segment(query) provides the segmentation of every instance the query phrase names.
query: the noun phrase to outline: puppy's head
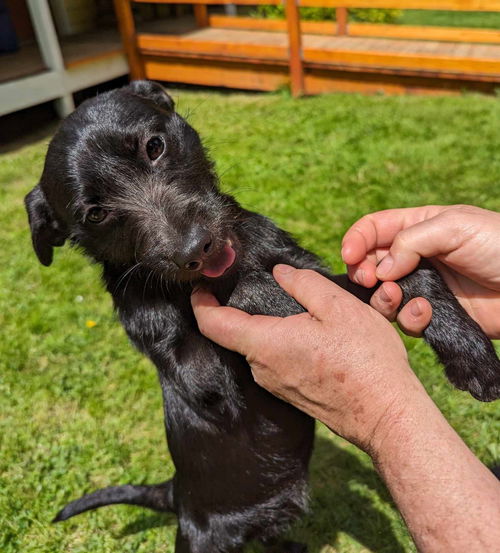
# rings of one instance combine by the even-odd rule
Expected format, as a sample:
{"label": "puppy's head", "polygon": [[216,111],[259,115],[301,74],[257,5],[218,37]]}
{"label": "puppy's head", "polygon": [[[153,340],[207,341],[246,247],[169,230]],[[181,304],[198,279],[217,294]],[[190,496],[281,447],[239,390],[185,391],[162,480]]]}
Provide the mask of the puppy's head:
{"label": "puppy's head", "polygon": [[126,87],[112,91],[85,102],[63,122],[49,146],[41,181],[25,198],[35,251],[41,263],[51,265],[54,246],[61,246],[68,238],[98,262],[124,268],[136,265],[160,273],[173,280],[190,280],[201,277],[217,278],[230,272],[236,261],[237,245],[232,225],[238,210],[234,200],[218,191],[215,173],[197,134],[187,122],[174,111],[174,102],[159,84],[146,81],[137,81]]}

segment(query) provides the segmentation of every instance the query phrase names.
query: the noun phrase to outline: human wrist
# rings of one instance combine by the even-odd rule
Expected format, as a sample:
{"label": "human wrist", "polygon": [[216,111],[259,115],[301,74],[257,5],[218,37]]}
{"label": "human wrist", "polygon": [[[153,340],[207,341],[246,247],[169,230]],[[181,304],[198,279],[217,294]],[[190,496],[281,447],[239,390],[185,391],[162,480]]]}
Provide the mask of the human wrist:
{"label": "human wrist", "polygon": [[499,484],[495,477],[474,455],[447,421],[425,391],[416,395],[400,412],[398,416],[385,419],[371,453],[375,468],[387,486],[419,550],[423,553],[441,553],[448,550],[457,553],[476,553],[494,550],[500,538],[500,531],[491,526],[491,522],[500,516]]}
{"label": "human wrist", "polygon": [[407,441],[407,437],[427,424],[432,425],[436,419],[444,419],[441,414],[408,364],[406,362],[406,378],[398,378],[398,389],[391,389],[391,394],[384,394],[384,405],[370,434],[365,441],[364,451],[371,457],[376,467],[385,465],[387,461],[392,460],[395,453],[401,445],[401,440]]}
{"label": "human wrist", "polygon": [[[362,389],[355,389],[352,385],[340,395],[336,390],[331,400],[308,410],[310,414],[325,424],[331,430],[354,444],[375,459],[387,449],[392,448],[391,439],[395,427],[405,424],[410,417],[418,417],[417,412],[421,409],[420,405],[425,397],[433,405],[421,384],[405,359],[400,361],[398,366],[393,365],[389,368],[372,370],[374,374],[383,375],[372,382],[368,375]],[[390,381],[390,387],[386,386]]]}

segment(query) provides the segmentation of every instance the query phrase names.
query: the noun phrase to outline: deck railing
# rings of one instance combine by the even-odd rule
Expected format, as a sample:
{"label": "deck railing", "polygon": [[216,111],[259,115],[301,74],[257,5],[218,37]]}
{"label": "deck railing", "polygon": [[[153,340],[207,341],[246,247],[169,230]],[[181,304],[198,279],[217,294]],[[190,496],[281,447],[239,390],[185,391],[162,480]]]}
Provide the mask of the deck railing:
{"label": "deck railing", "polygon": [[[184,56],[196,56],[197,41],[181,40],[173,35],[137,34],[132,11],[132,3],[150,3],[192,4],[197,26],[236,29],[245,29],[286,32],[288,38],[288,62],[291,89],[294,96],[305,93],[304,72],[309,62],[304,61],[302,42],[302,33],[359,37],[373,37],[418,40],[430,40],[469,43],[500,44],[500,32],[492,29],[477,29],[361,23],[348,23],[348,8],[392,8],[396,9],[500,12],[500,0],[411,0],[114,0],[125,49],[128,56],[132,78],[145,78],[144,57],[168,52],[170,56],[182,48]],[[274,60],[278,63],[283,63],[282,48],[270,46],[216,42],[212,45],[205,45],[208,50],[205,55],[218,56],[223,60],[236,59],[251,63]],[[250,6],[261,5],[285,5],[285,20],[280,20],[212,14],[208,13],[207,6],[227,4]],[[336,22],[319,22],[301,21],[299,7],[328,7],[336,10]],[[443,73],[448,74],[458,73],[456,60],[451,60],[448,68],[444,62]],[[327,59],[318,50],[313,55],[318,63],[326,63]],[[409,57],[408,61],[417,69],[419,64]],[[348,57],[344,56],[344,63],[349,63]],[[489,65],[482,65],[488,70]]]}

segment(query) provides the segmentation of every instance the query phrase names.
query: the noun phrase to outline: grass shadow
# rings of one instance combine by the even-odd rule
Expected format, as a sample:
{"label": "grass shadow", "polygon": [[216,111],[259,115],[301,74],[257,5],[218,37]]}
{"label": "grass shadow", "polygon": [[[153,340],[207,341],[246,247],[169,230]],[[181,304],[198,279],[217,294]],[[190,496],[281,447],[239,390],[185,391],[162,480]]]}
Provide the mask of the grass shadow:
{"label": "grass shadow", "polygon": [[116,537],[118,539],[124,538],[137,533],[156,528],[177,524],[177,518],[175,514],[171,513],[142,513],[137,519],[123,527]]}
{"label": "grass shadow", "polygon": [[57,129],[59,122],[51,105],[47,103],[0,117],[0,154],[12,152],[40,141],[44,140],[48,143],[51,137]]}
{"label": "grass shadow", "polygon": [[391,499],[387,489],[374,470],[360,461],[359,457],[321,436],[317,436],[311,467],[310,485],[311,489],[311,513],[296,525],[292,533],[294,540],[309,544],[309,553],[319,553],[327,545],[335,546],[341,533],[347,534],[367,549],[376,553],[409,553],[401,544],[393,526],[393,522],[386,512]]}

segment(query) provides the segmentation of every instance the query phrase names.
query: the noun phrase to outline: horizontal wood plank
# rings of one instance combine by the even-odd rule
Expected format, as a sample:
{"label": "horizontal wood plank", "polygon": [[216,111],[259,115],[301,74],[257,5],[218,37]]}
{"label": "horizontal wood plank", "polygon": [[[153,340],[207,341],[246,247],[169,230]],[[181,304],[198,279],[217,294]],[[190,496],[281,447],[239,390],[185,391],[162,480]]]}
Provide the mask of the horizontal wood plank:
{"label": "horizontal wood plank", "polygon": [[375,94],[379,93],[392,94],[427,94],[436,95],[451,94],[455,95],[463,94],[464,89],[474,90],[485,93],[492,93],[498,84],[494,82],[463,81],[458,79],[445,80],[440,77],[436,78],[418,76],[402,76],[397,74],[359,73],[314,69],[308,69],[305,77],[307,91],[312,94],[335,92],[354,92],[366,94]]}
{"label": "horizontal wood plank", "polygon": [[333,50],[304,48],[304,61],[320,62],[327,64],[351,64],[363,66],[398,68],[412,68],[421,70],[440,71],[461,74],[473,74],[500,75],[500,59],[479,59],[449,56],[433,56],[429,55],[387,52],[340,50]]}
{"label": "horizontal wood plank", "polygon": [[210,61],[195,59],[185,59],[181,60],[173,58],[155,57],[144,57],[144,63],[147,79],[194,84],[209,86],[226,87],[253,90],[273,91],[289,83],[288,70],[286,66],[280,67],[265,66],[261,65],[257,72],[253,66],[246,63],[217,61]]}
{"label": "horizontal wood plank", "polygon": [[287,59],[287,48],[280,46],[227,42],[220,40],[197,40],[171,35],[137,34],[137,44],[140,52],[144,54],[148,54],[153,52],[158,55],[177,52],[181,53],[202,54],[208,54],[214,56],[225,56],[239,58],[255,58],[263,60],[282,60]]}

